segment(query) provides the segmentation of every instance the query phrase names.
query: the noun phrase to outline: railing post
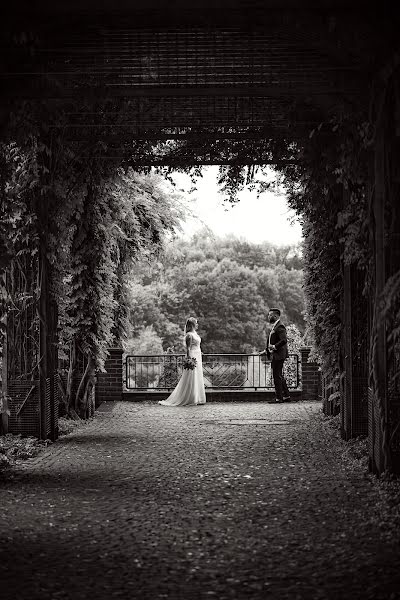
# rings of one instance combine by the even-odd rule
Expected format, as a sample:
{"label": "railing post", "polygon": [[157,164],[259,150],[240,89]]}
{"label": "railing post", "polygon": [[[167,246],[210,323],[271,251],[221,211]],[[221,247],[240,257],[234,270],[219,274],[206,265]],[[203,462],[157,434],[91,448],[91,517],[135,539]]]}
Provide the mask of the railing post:
{"label": "railing post", "polygon": [[303,401],[319,401],[319,394],[321,383],[321,376],[318,363],[313,362],[309,362],[308,359],[311,349],[308,347],[303,347],[300,349],[301,357],[301,370],[302,392],[301,397]]}
{"label": "railing post", "polygon": [[109,351],[109,355],[105,363],[106,372],[97,374],[97,378],[95,400],[96,409],[103,401],[122,401],[123,383],[123,350],[120,348],[111,348]]}

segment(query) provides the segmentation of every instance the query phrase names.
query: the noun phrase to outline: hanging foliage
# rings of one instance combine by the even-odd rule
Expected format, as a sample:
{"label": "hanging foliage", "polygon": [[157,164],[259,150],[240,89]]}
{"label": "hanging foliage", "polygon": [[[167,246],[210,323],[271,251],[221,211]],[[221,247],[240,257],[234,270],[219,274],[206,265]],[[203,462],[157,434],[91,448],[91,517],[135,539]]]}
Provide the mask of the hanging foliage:
{"label": "hanging foliage", "polygon": [[[90,411],[96,372],[103,368],[108,346],[122,342],[124,318],[124,286],[130,263],[146,250],[154,252],[162,243],[164,234],[177,226],[179,213],[158,179],[153,175],[137,175],[132,170],[122,171],[111,161],[83,160],[76,145],[63,139],[62,128],[62,114],[52,116],[47,122],[46,132],[37,125],[45,106],[24,104],[13,116],[10,136],[19,140],[1,146],[1,200],[0,243],[4,246],[2,254],[2,315],[15,314],[16,296],[11,294],[16,272],[19,268],[18,295],[38,308],[39,320],[50,324],[47,304],[38,304],[43,283],[32,276],[32,267],[24,256],[37,257],[40,244],[45,243],[46,278],[49,283],[49,302],[53,303],[59,318],[60,357],[66,365],[66,377],[59,382],[64,412],[74,416],[87,417]],[[36,340],[36,349],[31,358],[31,368],[22,368],[20,376],[36,378],[43,362],[39,354],[39,331],[34,332],[20,330],[17,347],[24,346],[28,337]],[[26,137],[21,132],[21,115],[24,108],[29,126]],[[89,144],[87,151],[98,155],[96,144]],[[58,125],[49,134],[49,121]],[[19,327],[21,309],[15,319]]]}
{"label": "hanging foliage", "polygon": [[[127,311],[126,287],[128,275],[133,262],[147,252],[153,253],[158,251],[167,232],[177,227],[181,215],[161,185],[161,180],[153,175],[139,175],[130,170],[126,171],[120,170],[106,180],[102,179],[99,167],[93,164],[83,203],[73,216],[69,265],[64,276],[63,310],[60,316],[64,346],[69,348],[70,360],[67,383],[64,392],[65,402],[69,413],[87,416],[89,409],[96,372],[103,370],[108,348],[121,344]],[[73,393],[79,354],[83,354],[84,372],[76,392]]]}

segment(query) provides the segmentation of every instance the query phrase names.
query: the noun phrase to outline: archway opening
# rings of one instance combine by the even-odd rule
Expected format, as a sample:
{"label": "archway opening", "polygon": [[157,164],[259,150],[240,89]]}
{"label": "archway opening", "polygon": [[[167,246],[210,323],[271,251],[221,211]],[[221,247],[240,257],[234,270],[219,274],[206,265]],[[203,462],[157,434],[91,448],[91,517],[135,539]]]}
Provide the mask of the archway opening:
{"label": "archway opening", "polygon": [[[277,11],[274,3],[228,2],[221,6],[196,6],[190,13],[180,1],[172,11],[167,3],[153,7],[139,3],[131,10],[122,1],[97,12],[90,2],[65,11],[62,3],[54,8],[43,1],[40,12],[13,15],[3,24],[2,35],[10,60],[3,74],[8,86],[2,105],[3,133],[2,173],[4,200],[4,288],[9,296],[11,281],[19,298],[18,316],[37,311],[34,328],[25,316],[15,322],[14,335],[24,330],[25,364],[17,357],[22,374],[35,372],[40,408],[40,436],[55,435],[55,340],[59,308],[55,291],[57,257],[70,243],[74,248],[71,277],[77,276],[73,289],[78,290],[85,272],[89,287],[75,295],[75,327],[79,328],[91,316],[91,334],[85,338],[84,384],[77,392],[91,396],[95,369],[101,365],[109,335],[119,333],[106,315],[105,297],[114,284],[111,277],[97,281],[93,258],[113,256],[103,219],[119,210],[116,187],[112,191],[114,205],[104,203],[104,192],[117,172],[120,190],[126,174],[117,170],[130,166],[137,172],[146,172],[152,167],[194,169],[199,165],[221,165],[224,184],[232,193],[254,176],[254,165],[272,164],[283,176],[291,205],[304,220],[307,272],[306,286],[315,342],[321,353],[326,411],[340,397],[343,437],[352,437],[368,430],[372,471],[400,470],[398,385],[399,307],[399,228],[397,158],[398,103],[397,14],[360,13],[332,1],[322,7],[286,4]],[[160,231],[149,210],[139,224],[140,236],[156,239]],[[121,242],[115,252],[128,251]]]}

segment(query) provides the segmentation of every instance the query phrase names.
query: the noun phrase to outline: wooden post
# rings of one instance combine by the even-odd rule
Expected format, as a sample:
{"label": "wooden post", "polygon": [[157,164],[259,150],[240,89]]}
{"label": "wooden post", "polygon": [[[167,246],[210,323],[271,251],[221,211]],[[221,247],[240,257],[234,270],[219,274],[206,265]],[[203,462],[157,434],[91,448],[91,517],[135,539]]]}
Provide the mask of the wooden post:
{"label": "wooden post", "polygon": [[[352,437],[351,431],[352,417],[352,349],[351,344],[352,338],[351,334],[352,330],[351,306],[352,302],[351,287],[351,266],[345,264],[343,257],[341,261],[342,285],[341,312],[342,331],[341,334],[341,344],[342,362],[341,367],[342,375],[340,391],[341,434],[343,439],[348,439]],[[349,191],[343,185],[342,192],[342,206],[345,210],[349,202]],[[345,249],[342,248],[342,254]]]}
{"label": "wooden post", "polygon": [[[388,164],[387,171],[390,176],[390,185],[387,186],[386,215],[390,214],[390,219],[386,220],[385,247],[386,266],[385,270],[386,278],[392,277],[397,278],[400,272],[400,150],[399,143],[400,137],[399,100],[398,97],[391,108],[391,121],[395,125],[389,129],[389,138],[386,143],[391,146],[386,153],[386,159]],[[399,301],[398,295],[396,300],[392,299],[391,303],[393,307],[388,317],[390,324],[390,329],[387,333],[386,373],[387,381],[386,399],[388,432],[388,441],[390,461],[390,472],[396,475],[400,475],[400,380],[399,376],[400,368],[400,345],[396,331],[400,324],[399,316],[394,307]],[[385,303],[388,299],[389,292],[385,297]]]}
{"label": "wooden post", "polygon": [[[368,427],[367,406],[367,393],[368,353],[365,347],[367,343],[366,334],[368,327],[366,323],[367,315],[366,301],[362,294],[363,284],[363,276],[354,264],[346,264],[342,258],[342,278],[343,286],[341,308],[342,334],[341,347],[341,365],[342,379],[340,392],[341,408],[341,436],[347,440],[362,435],[366,435]],[[347,206],[350,200],[348,189],[343,188],[343,209]]]}
{"label": "wooden post", "polygon": [[[48,228],[45,228],[41,235],[39,251],[39,271],[40,293],[38,301],[39,331],[39,435],[40,439],[47,439],[47,415],[46,388],[48,372],[48,324],[49,320],[48,307],[48,268],[46,252],[46,244],[43,238]],[[38,222],[43,226],[43,220],[46,219],[47,205],[43,202],[44,207],[40,207],[39,211],[42,218]]]}
{"label": "wooden post", "polygon": [[369,313],[367,301],[363,294],[364,282],[364,274],[354,265],[343,265],[344,308],[343,325],[343,361],[344,377],[343,392],[342,438],[348,439],[368,434],[368,349]]}
{"label": "wooden post", "polygon": [[39,321],[39,439],[47,439],[51,434],[51,427],[48,422],[51,421],[51,406],[54,402],[54,385],[49,378],[53,375],[54,367],[52,357],[53,333],[54,325],[52,317],[50,294],[50,265],[48,257],[49,219],[50,195],[50,182],[49,178],[50,168],[50,157],[48,153],[50,146],[50,141],[44,138],[43,142],[47,145],[47,150],[41,152],[39,158],[41,162],[42,170],[40,192],[36,202],[36,210],[39,242],[38,255],[38,272],[40,295],[38,299],[37,308]]}
{"label": "wooden post", "polygon": [[7,323],[7,316],[4,316],[2,321],[5,327],[5,332],[3,338],[2,361],[2,389],[3,411],[4,411],[1,415],[1,421],[0,434],[4,435],[8,433],[9,422],[8,411],[7,413],[8,407],[8,346]]}
{"label": "wooden post", "polygon": [[52,192],[50,175],[52,167],[51,160],[51,139],[45,136],[42,141],[45,146],[44,150],[40,153],[39,158],[42,168],[40,193],[36,200],[36,211],[39,243],[38,254],[38,273],[40,288],[40,294],[37,304],[37,309],[39,320],[39,393],[40,399],[39,404],[40,420],[39,435],[42,440],[50,437],[53,441],[57,436],[57,428],[58,410],[56,404],[57,400],[55,375],[58,367],[57,360],[57,328],[58,314],[56,302],[51,296],[51,286],[52,270],[48,255],[48,242],[50,230],[49,213],[52,203]]}
{"label": "wooden post", "polygon": [[56,375],[58,368],[57,329],[58,317],[58,308],[54,300],[50,299],[49,311],[50,321],[50,326],[48,329],[48,374],[50,381],[50,439],[54,442],[58,436],[58,392],[56,388],[57,384]]}
{"label": "wooden post", "polygon": [[386,335],[385,323],[381,320],[381,300],[386,281],[385,266],[385,246],[384,242],[385,230],[385,199],[386,195],[385,182],[385,147],[384,128],[381,120],[377,126],[374,167],[375,190],[373,202],[373,209],[375,228],[374,244],[375,264],[375,287],[374,318],[376,334],[375,361],[373,366],[375,370],[375,387],[374,392],[375,402],[379,410],[374,412],[379,420],[376,424],[378,454],[375,458],[375,465],[378,473],[384,472],[389,466],[390,460],[387,439],[388,432],[387,397]]}
{"label": "wooden post", "polygon": [[40,296],[38,300],[40,360],[39,365],[39,388],[40,400],[39,404],[40,418],[40,438],[45,439],[49,438],[54,441],[58,435],[57,421],[58,417],[55,375],[57,371],[57,327],[58,315],[57,306],[50,294],[50,280],[51,274],[49,262],[47,255],[48,209],[48,202],[43,201],[39,212],[41,228],[39,247],[39,270]]}
{"label": "wooden post", "polygon": [[342,264],[343,282],[342,327],[343,325],[342,336],[344,367],[344,383],[341,395],[341,431],[343,439],[348,439],[352,438],[353,406],[352,365],[352,315],[351,306],[352,302],[351,291],[351,266]]}

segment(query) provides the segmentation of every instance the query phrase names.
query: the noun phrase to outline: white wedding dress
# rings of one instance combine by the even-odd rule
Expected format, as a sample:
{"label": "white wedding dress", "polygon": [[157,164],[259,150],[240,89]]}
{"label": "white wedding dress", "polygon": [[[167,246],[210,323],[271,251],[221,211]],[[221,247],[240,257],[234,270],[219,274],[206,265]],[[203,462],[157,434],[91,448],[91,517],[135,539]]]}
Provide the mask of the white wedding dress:
{"label": "white wedding dress", "polygon": [[184,369],[181,377],[176,387],[167,399],[158,402],[159,404],[167,406],[192,406],[206,403],[206,399],[203,374],[201,348],[200,350],[201,338],[195,331],[188,333],[190,337],[189,356],[196,358],[196,367],[193,369]]}

